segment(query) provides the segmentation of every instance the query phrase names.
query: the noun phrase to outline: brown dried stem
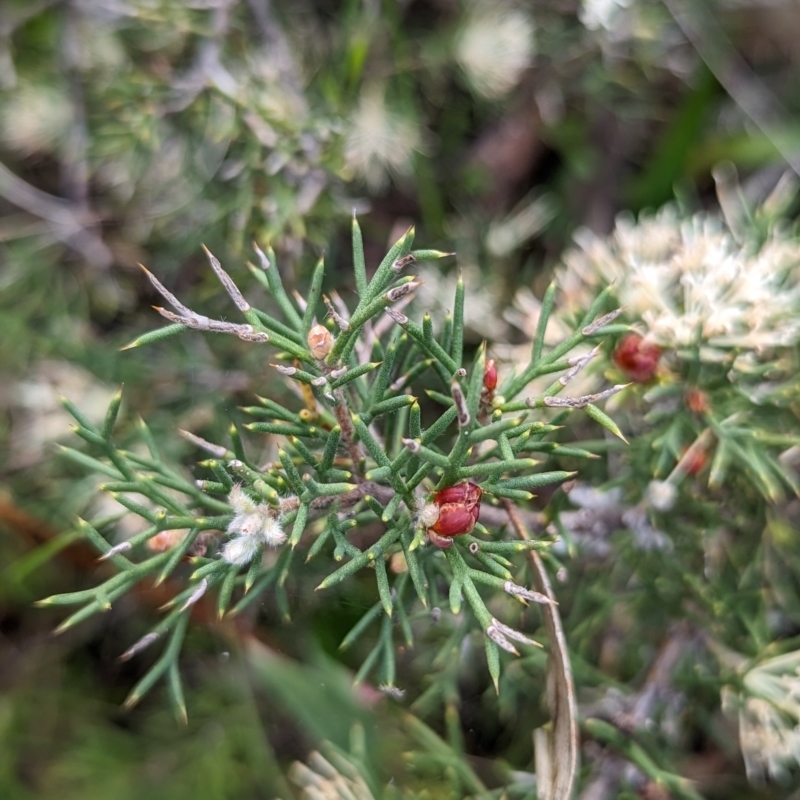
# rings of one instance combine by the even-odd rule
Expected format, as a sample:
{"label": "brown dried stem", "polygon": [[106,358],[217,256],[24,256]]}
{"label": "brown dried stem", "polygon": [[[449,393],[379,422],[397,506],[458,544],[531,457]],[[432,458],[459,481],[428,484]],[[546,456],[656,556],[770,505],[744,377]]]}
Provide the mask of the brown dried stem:
{"label": "brown dried stem", "polygon": [[[547,680],[547,700],[553,719],[552,732],[547,735],[546,752],[537,752],[537,773],[541,772],[549,777],[546,785],[538,786],[538,796],[544,800],[569,800],[573,793],[578,777],[579,763],[577,716],[577,704],[566,640],[557,605],[547,573],[539,554],[533,550],[528,550],[527,555],[536,590],[547,597],[551,602],[540,607],[550,641]],[[504,499],[502,503],[518,538],[528,542],[531,537],[519,511],[510,500]],[[539,770],[540,765],[546,765],[546,769]]]}

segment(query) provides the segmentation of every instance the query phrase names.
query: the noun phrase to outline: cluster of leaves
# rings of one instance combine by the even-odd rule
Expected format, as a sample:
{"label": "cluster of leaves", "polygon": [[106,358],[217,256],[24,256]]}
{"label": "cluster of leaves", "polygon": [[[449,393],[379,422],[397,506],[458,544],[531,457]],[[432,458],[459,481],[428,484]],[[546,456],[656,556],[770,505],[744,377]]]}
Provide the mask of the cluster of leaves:
{"label": "cluster of leaves", "polygon": [[[353,220],[355,279],[361,289],[359,303],[348,318],[334,309],[329,324],[338,328],[323,357],[315,357],[308,343],[321,327],[314,322],[323,297],[323,263],[317,268],[308,295],[297,305],[284,292],[272,252],[262,253],[262,279],[285,314],[285,323],[250,307],[217,260],[209,254],[211,265],[249,323],[212,322],[181,305],[153,276],[149,277],[178,312],[160,311],[181,321],[138,338],[131,347],[170,337],[189,326],[229,332],[274,346],[298,366],[276,365],[285,378],[298,384],[306,405],[298,412],[264,396],[247,412],[259,420],[246,426],[253,431],[280,437],[277,463],[259,467],[246,453],[240,434],[233,428],[231,449],[195,440],[215,457],[202,463],[215,477],[194,483],[163,461],[144,424],[139,428],[149,451],[146,456],[117,447],[112,436],[121,398],[117,394],[101,427],[95,425],[67,402],[78,422],[77,433],[98,451],[100,458],[66,447],[63,453],[111,479],[105,487],[123,507],[146,520],[149,527],[129,540],[112,545],[103,535],[112,520],[81,524],[82,531],[119,572],[94,589],[50,597],[41,604],[81,606],[58,630],[66,629],[105,609],[146,577],[165,581],[212,531],[237,533],[227,498],[237,486],[271,508],[289,535],[276,560],[262,563],[263,542],[249,564],[194,554],[185,587],[169,601],[165,619],[126,652],[126,658],[163,637],[169,637],[165,652],[132,692],[127,703],[132,706],[165,672],[176,707],[184,711],[177,661],[191,608],[213,588],[217,590],[217,613],[238,613],[274,585],[279,605],[288,610],[284,586],[305,530],[321,514],[325,522],[307,549],[307,561],[333,545],[333,561],[348,560],[325,578],[318,588],[327,590],[367,566],[374,570],[378,601],[355,626],[343,644],[352,643],[374,620],[383,615],[378,641],[357,675],[360,680],[375,669],[386,687],[395,687],[395,635],[399,631],[409,646],[414,642],[409,619],[418,600],[424,609],[447,605],[458,615],[463,595],[484,635],[490,673],[497,687],[500,674],[499,648],[516,652],[510,641],[533,643],[527,637],[493,617],[477,586],[549,605],[553,599],[513,583],[511,554],[547,546],[539,541],[506,541],[480,523],[445,550],[427,545],[419,511],[433,492],[466,481],[476,483],[493,504],[527,504],[536,488],[566,480],[573,474],[564,470],[542,471],[533,454],[587,458],[591,452],[547,440],[572,408],[581,408],[615,434],[619,429],[594,403],[620,390],[621,386],[583,397],[560,397],[561,392],[598,351],[570,357],[575,348],[618,330],[618,311],[602,314],[609,293],[599,296],[570,337],[545,353],[543,338],[547,314],[532,348],[530,364],[518,375],[509,377],[496,396],[487,398],[485,350],[480,348],[467,371],[463,366],[463,282],[453,298],[453,311],[437,337],[427,314],[420,326],[396,306],[419,285],[398,272],[414,262],[444,256],[437,251],[413,250],[413,228],[394,245],[368,281],[359,225]],[[447,409],[425,427],[419,398],[410,392],[428,370],[451,392],[427,391]],[[140,554],[159,533],[188,530],[174,547],[134,562],[123,553]],[[366,547],[358,547],[347,535],[378,521],[386,531]],[[517,399],[532,378],[562,372],[561,376],[536,396]],[[509,518],[487,503],[482,516],[503,525]],[[555,409],[553,420],[529,419],[537,409]],[[393,581],[388,567],[398,553],[404,566]]]}

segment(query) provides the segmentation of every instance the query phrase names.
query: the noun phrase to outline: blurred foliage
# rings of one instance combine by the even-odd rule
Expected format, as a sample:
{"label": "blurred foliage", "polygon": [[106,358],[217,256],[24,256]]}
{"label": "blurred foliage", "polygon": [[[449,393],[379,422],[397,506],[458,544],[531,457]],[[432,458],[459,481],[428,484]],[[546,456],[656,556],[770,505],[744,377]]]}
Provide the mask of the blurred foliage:
{"label": "blurred foliage", "polygon": [[[239,666],[217,664],[225,634],[189,636],[197,675],[189,691],[195,716],[181,733],[155,703],[127,717],[115,709],[137,675],[120,673],[113,660],[145,626],[159,600],[145,597],[58,647],[45,637],[57,620],[29,607],[36,597],[90,586],[98,567],[72,540],[73,514],[108,513],[96,505],[96,483],[50,454],[70,425],[54,394],[61,391],[97,421],[117,384],[124,381],[130,409],[146,417],[169,460],[185,461],[189,446],[167,432],[186,427],[214,441],[223,435],[232,412],[268,382],[254,347],[192,336],[121,356],[117,349],[152,326],[149,305],[157,299],[134,265],[140,261],[157,270],[182,297],[218,316],[226,301],[203,269],[202,242],[228,263],[242,264],[252,239],[274,244],[291,286],[310,272],[323,247],[332,266],[347,262],[350,213],[360,210],[370,265],[399,230],[415,220],[426,242],[457,251],[472,294],[483,302],[469,344],[488,334],[508,346],[526,337],[500,314],[520,284],[542,296],[550,267],[581,224],[606,234],[620,210],[656,207],[674,198],[686,209],[712,205],[714,165],[731,160],[743,176],[743,192],[759,195],[789,163],[798,171],[800,16],[792,0],[548,0],[542,3],[349,0],[343,3],[206,0],[7,0],[0,7],[0,503],[2,662],[0,791],[7,797],[126,796],[136,787],[158,796],[290,796],[278,775],[327,737],[352,764],[352,742],[321,728],[297,734],[302,744],[281,745],[281,724],[301,730],[296,707],[284,708],[277,724],[273,696],[252,696]],[[686,614],[662,557],[621,540],[614,570],[588,563],[571,570],[567,630],[578,684],[609,688],[603,667],[612,661],[619,691],[642,686],[659,628]],[[447,651],[457,695],[430,702],[422,684],[407,687],[412,708],[476,763],[495,758],[513,768],[520,796],[533,763],[529,731],[542,723],[539,655],[512,664],[504,679],[521,687],[498,701],[467,646]],[[748,477],[736,483],[768,525],[756,557],[733,536],[732,561],[725,566],[726,597],[740,593],[736,615],[711,604],[740,652],[752,657],[775,631],[756,600],[768,574],[787,614],[796,618],[796,528],[770,511]],[[695,776],[707,797],[788,797],[796,785],[748,789],[732,726],[702,711],[718,702],[718,683],[701,657],[677,670],[692,711],[688,738],[676,742],[681,764],[659,764]],[[286,627],[270,603],[251,629],[305,663],[322,649],[351,668],[360,661],[335,653],[336,644],[373,596],[355,596],[331,606],[299,585],[291,590],[294,625]],[[444,795],[430,775],[465,781],[426,757],[431,743],[411,737],[402,747],[417,754],[430,796]],[[683,415],[659,424],[681,428],[665,450],[675,462],[698,428]],[[632,628],[631,616],[648,621],[653,637],[638,650],[618,646]],[[700,517],[717,513],[686,484],[680,491]],[[664,796],[665,788],[651,784],[620,789],[620,797]],[[390,780],[385,753],[363,771]],[[732,521],[746,543],[760,536],[744,518]],[[345,294],[350,272],[334,268],[332,284]],[[686,557],[700,572],[702,555],[687,539]],[[618,751],[591,751],[587,755],[612,763]],[[635,451],[638,465],[658,457],[643,447]],[[426,654],[406,654],[424,676]],[[512,778],[479,773],[494,787]],[[261,688],[264,674],[254,668],[250,679]],[[329,713],[352,717],[351,705]],[[133,413],[120,421],[134,431]],[[328,764],[345,766],[326,750]]]}

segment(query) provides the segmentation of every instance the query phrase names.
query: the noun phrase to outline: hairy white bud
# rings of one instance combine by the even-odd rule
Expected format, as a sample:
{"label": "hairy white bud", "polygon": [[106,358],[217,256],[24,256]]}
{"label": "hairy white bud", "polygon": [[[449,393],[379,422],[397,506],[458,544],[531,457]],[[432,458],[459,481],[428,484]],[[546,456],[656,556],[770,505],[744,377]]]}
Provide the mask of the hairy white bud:
{"label": "hairy white bud", "polygon": [[647,490],[647,498],[655,510],[665,512],[670,511],[674,506],[677,499],[678,493],[677,487],[669,481],[652,480],[648,485]]}
{"label": "hairy white bud", "polygon": [[246,536],[239,536],[226,543],[222,550],[221,555],[224,561],[233,565],[244,566],[249,564],[256,556],[262,544],[258,537]]}
{"label": "hairy white bud", "polygon": [[267,504],[257,503],[243,491],[241,485],[235,485],[227,498],[236,514],[226,530],[233,538],[222,548],[221,557],[229,563],[242,566],[251,563],[263,546],[279,546],[286,541],[286,534],[282,529],[275,511]]}
{"label": "hairy white bud", "polygon": [[430,503],[423,505],[419,512],[419,522],[426,528],[430,528],[437,522],[440,512],[439,506],[434,503]]}

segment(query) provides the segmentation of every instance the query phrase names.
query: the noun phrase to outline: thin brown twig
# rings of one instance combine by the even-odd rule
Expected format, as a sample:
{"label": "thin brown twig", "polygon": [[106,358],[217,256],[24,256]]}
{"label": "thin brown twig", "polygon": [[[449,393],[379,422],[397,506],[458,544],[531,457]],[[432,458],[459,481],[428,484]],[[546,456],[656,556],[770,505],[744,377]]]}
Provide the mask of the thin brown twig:
{"label": "thin brown twig", "polygon": [[[341,507],[348,507],[354,505],[368,495],[372,496],[384,506],[395,496],[394,488],[378,484],[372,481],[365,480],[353,489],[337,496],[324,496],[314,499],[311,504],[311,509],[326,509],[335,502],[339,503]],[[481,509],[481,520],[483,524],[495,527],[500,527],[508,524],[509,519],[507,511],[503,508],[491,506],[486,506]],[[543,531],[545,527],[545,517],[541,512],[526,511],[518,509],[514,509],[517,519],[521,521],[526,530],[531,529],[538,531]],[[287,497],[281,501],[282,510],[286,512],[296,509],[301,504],[298,497]]]}

